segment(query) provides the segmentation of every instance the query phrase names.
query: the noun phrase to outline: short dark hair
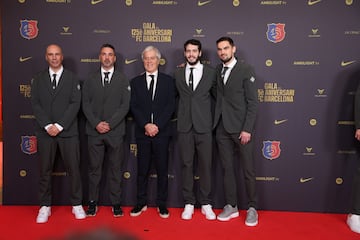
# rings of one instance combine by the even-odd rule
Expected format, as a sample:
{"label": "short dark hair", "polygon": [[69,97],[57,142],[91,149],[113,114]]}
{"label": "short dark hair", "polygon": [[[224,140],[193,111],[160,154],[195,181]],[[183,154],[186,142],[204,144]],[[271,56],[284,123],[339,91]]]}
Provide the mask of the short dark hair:
{"label": "short dark hair", "polygon": [[111,48],[114,52],[115,54],[115,50],[114,46],[108,43],[106,43],[102,45],[100,49],[101,52],[101,49],[106,48]]}
{"label": "short dark hair", "polygon": [[187,45],[189,45],[189,44],[198,46],[198,50],[201,51],[202,47],[201,42],[199,40],[195,39],[191,39],[187,40],[184,44],[184,52],[186,49]]}
{"label": "short dark hair", "polygon": [[220,37],[216,42],[217,45],[218,43],[224,41],[228,41],[231,46],[234,46],[234,42],[233,39],[227,36],[222,36],[224,37]]}

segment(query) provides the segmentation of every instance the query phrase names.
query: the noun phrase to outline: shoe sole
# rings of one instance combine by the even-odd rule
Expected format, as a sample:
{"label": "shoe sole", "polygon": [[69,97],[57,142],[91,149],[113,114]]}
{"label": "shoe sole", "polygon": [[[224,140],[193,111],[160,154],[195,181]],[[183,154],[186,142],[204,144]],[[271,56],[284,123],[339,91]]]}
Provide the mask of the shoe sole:
{"label": "shoe sole", "polygon": [[165,219],[169,218],[170,215],[169,214],[163,215],[165,214],[159,214],[160,217]]}
{"label": "shoe sole", "polygon": [[239,213],[237,211],[236,213],[232,213],[229,217],[225,218],[219,217],[218,215],[217,219],[220,221],[229,221],[230,219],[239,217]]}
{"label": "shoe sole", "polygon": [[245,225],[251,227],[255,226],[259,223],[258,222],[257,220],[255,223],[249,223],[245,221]]}
{"label": "shoe sole", "polygon": [[181,217],[184,221],[185,220],[191,220],[193,215],[193,213],[188,217],[184,217],[182,214]]}
{"label": "shoe sole", "polygon": [[159,209],[157,209],[159,213],[159,215],[160,217],[165,219],[170,217],[168,216],[171,214],[161,214]]}
{"label": "shoe sole", "polygon": [[75,219],[79,220],[87,218],[86,217],[86,215],[84,216],[80,216],[80,217],[75,215],[74,213]]}
{"label": "shoe sole", "polygon": [[97,212],[96,210],[95,213],[87,213],[86,211],[86,216],[92,217],[96,216]]}
{"label": "shoe sole", "polygon": [[43,221],[38,221],[37,219],[36,223],[38,224],[42,224],[47,222],[49,220]]}
{"label": "shoe sole", "polygon": [[121,217],[125,215],[123,214],[116,214],[118,215],[113,214],[114,217]]}
{"label": "shoe sole", "polygon": [[163,218],[168,218],[170,215],[170,213],[166,214],[162,214],[161,215],[160,210],[158,207],[158,212],[160,217]]}
{"label": "shoe sole", "polygon": [[141,213],[146,211],[147,210],[147,206],[144,206],[139,212],[135,213],[130,212],[130,216],[135,217],[139,216],[140,214],[141,216]]}

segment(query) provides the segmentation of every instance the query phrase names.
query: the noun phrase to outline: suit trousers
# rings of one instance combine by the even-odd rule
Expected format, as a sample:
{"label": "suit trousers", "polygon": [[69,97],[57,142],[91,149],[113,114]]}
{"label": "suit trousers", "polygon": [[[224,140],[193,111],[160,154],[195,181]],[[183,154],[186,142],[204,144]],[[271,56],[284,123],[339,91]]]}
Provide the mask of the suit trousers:
{"label": "suit trousers", "polygon": [[101,135],[97,136],[88,136],[89,162],[89,201],[98,201],[99,197],[99,186],[102,176],[103,171],[104,161],[108,161],[108,167],[106,177],[107,175],[107,183],[109,184],[110,194],[110,201],[112,205],[121,204],[121,184],[122,174],[121,170],[123,162],[124,156],[124,142],[122,136],[116,136]]}
{"label": "suit trousers", "polygon": [[180,158],[183,164],[182,169],[182,177],[183,195],[185,204],[190,204],[195,205],[196,201],[196,197],[194,191],[194,178],[196,174],[199,176],[198,186],[199,190],[198,195],[198,202],[202,205],[210,204],[211,184],[212,158],[212,133],[197,133],[192,129],[187,133],[178,132],[178,141],[180,154]]}
{"label": "suit trousers", "polygon": [[159,206],[166,206],[167,199],[168,195],[168,152],[170,137],[166,136],[161,137],[156,137],[152,138],[148,137],[144,138],[136,138],[138,152],[137,161],[138,165],[137,169],[138,173],[137,178],[137,204],[142,205],[147,205],[147,193],[149,174],[151,169],[152,163],[154,164],[157,176],[157,193],[156,204]]}
{"label": "suit trousers", "polygon": [[82,204],[82,191],[80,171],[80,158],[79,141],[78,136],[63,138],[59,137],[41,136],[37,138],[39,160],[40,158],[40,188],[39,190],[40,206],[51,206],[51,198],[52,200],[51,188],[52,184],[51,183],[53,170],[57,152],[59,152],[64,163],[65,168],[70,178],[71,186],[71,194],[70,201],[73,206]]}
{"label": "suit trousers", "polygon": [[243,146],[238,138],[240,133],[232,134],[228,133],[224,127],[221,119],[216,129],[216,139],[218,147],[218,150],[222,166],[224,178],[224,185],[225,197],[226,203],[233,206],[237,205],[237,186],[236,171],[234,161],[235,153],[237,147],[239,154],[240,165],[244,175],[245,187],[248,199],[248,207],[252,207],[257,208],[256,180],[256,177],[253,160],[253,140]]}
{"label": "suit trousers", "polygon": [[360,215],[360,168],[359,166],[356,170],[354,177],[353,183],[352,192],[351,206],[350,213],[358,215]]}

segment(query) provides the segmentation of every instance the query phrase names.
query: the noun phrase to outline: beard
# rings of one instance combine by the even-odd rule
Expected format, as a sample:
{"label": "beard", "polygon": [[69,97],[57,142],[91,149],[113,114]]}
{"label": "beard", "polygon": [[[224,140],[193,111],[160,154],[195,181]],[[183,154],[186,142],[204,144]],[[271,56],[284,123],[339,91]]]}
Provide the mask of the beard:
{"label": "beard", "polygon": [[190,62],[187,58],[186,60],[189,65],[193,66],[197,64],[200,60],[200,55],[194,62]]}
{"label": "beard", "polygon": [[231,58],[222,59],[220,60],[224,63],[222,64],[225,64],[231,61],[233,57],[229,57]]}

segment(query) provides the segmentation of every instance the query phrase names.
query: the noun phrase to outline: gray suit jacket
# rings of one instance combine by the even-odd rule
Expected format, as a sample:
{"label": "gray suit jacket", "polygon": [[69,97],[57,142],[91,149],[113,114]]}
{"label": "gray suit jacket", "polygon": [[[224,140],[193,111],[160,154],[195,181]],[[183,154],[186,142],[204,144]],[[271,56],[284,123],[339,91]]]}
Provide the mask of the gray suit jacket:
{"label": "gray suit jacket", "polygon": [[130,94],[130,89],[129,82],[125,76],[125,75],[116,70],[114,72],[111,79],[109,87],[104,87],[102,83],[102,78],[100,70],[99,70],[91,75],[88,79],[84,81],[83,87],[82,108],[87,120],[86,127],[86,133],[91,136],[96,136],[101,135],[97,132],[96,127],[100,121],[107,121],[110,125],[111,130],[106,134],[110,136],[125,136],[125,118],[129,110]]}
{"label": "gray suit jacket", "polygon": [[231,72],[227,81],[226,85],[224,85],[221,78],[222,64],[219,64],[216,69],[217,75],[217,99],[215,111],[214,127],[216,127],[221,117],[224,125],[225,130],[229,133],[240,133],[241,131],[245,131],[251,133],[253,132],[255,123],[258,102],[255,75],[252,67],[238,60]]}
{"label": "gray suit jacket", "polygon": [[186,82],[185,71],[185,67],[180,68],[175,72],[176,86],[178,91],[179,99],[177,118],[177,130],[180,132],[187,132],[193,127],[196,132],[201,133],[211,132],[213,123],[212,104],[212,96],[216,95],[216,73],[214,69],[207,65],[203,65],[203,74],[201,79],[195,91],[191,91]]}
{"label": "gray suit jacket", "polygon": [[60,78],[55,91],[52,88],[48,68],[38,74],[32,79],[31,86],[31,101],[33,112],[37,122],[36,131],[37,136],[49,136],[44,128],[47,124],[58,123],[65,129],[57,136],[62,137],[78,136],[78,130],[77,115],[80,107],[81,99],[81,91],[78,79],[72,72],[65,69],[64,70]]}

